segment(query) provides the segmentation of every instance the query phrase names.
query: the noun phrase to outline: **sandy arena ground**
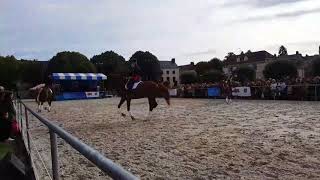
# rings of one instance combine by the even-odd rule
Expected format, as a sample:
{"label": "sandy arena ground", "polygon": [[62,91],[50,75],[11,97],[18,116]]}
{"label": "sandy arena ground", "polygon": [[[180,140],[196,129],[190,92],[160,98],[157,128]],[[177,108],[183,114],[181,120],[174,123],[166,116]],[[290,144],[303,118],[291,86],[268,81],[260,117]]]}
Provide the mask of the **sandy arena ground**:
{"label": "sandy arena ground", "polygon": [[[142,179],[320,179],[320,102],[272,101],[258,101],[238,100],[229,105],[220,100],[198,99],[172,99],[172,105],[169,109],[163,100],[158,100],[159,104],[149,120],[145,120],[148,112],[147,100],[134,100],[132,106],[132,113],[138,119],[134,121],[128,118],[121,118],[116,106],[119,101],[118,97],[108,99],[54,102],[52,112],[41,112],[43,116],[50,119],[86,143],[92,146],[109,158]],[[60,172],[63,179],[71,180],[76,179],[106,179],[107,176],[78,154],[64,141],[58,138],[60,165]],[[44,158],[44,161],[50,169],[49,134],[45,127],[32,120],[32,134],[35,144]],[[33,102],[29,105],[36,108]],[[44,172],[43,167],[38,170]],[[125,105],[123,109],[125,113]]]}

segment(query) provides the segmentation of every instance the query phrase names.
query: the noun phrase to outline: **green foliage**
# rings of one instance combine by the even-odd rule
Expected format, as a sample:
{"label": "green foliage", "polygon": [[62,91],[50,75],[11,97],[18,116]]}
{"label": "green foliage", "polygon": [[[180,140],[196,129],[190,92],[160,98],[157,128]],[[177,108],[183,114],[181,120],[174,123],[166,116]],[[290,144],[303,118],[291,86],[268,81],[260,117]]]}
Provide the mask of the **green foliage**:
{"label": "green foliage", "polygon": [[201,76],[200,77],[201,82],[212,83],[218,82],[222,80],[224,77],[224,75],[222,71],[216,70],[210,70],[210,71],[205,73]]}
{"label": "green foliage", "polygon": [[19,62],[14,56],[10,56],[4,57],[0,56],[0,86],[3,86],[8,89],[15,89],[16,87],[16,83],[19,79],[19,72],[18,74],[19,66]]}
{"label": "green foliage", "polygon": [[182,72],[180,75],[180,82],[183,84],[189,84],[197,82],[198,78],[197,77],[197,73],[194,71],[185,71],[187,72]]}
{"label": "green foliage", "polygon": [[199,62],[196,64],[196,68],[195,68],[197,73],[201,75],[209,71],[211,68],[210,64],[207,62],[201,61],[203,62]]}
{"label": "green foliage", "polygon": [[103,53],[102,54],[93,56],[90,60],[96,67],[98,72],[99,72],[103,73],[107,75],[114,74],[128,74],[128,72],[129,70],[124,58],[120,55],[112,51],[107,51]]}
{"label": "green foliage", "polygon": [[214,58],[209,61],[210,62],[205,62],[203,61],[196,64],[196,71],[199,75],[203,75],[208,72],[212,70],[222,71],[223,66],[222,61],[217,58]]}
{"label": "green foliage", "polygon": [[281,79],[287,77],[296,77],[298,73],[297,70],[296,66],[292,63],[288,61],[275,61],[266,65],[266,66],[263,72],[265,78]]}
{"label": "green foliage", "polygon": [[314,60],[313,60],[311,69],[313,77],[314,76],[320,76],[320,56],[319,56]]}
{"label": "green foliage", "polygon": [[160,68],[160,64],[157,57],[155,56],[151,53],[147,51],[146,52],[140,51],[136,51],[131,57],[129,61],[129,63],[132,63],[133,60],[137,60],[137,62],[142,72],[142,78],[145,80],[151,80],[155,81],[159,80],[160,77],[162,72]]}
{"label": "green foliage", "polygon": [[0,55],[0,85],[5,87],[7,89],[13,89],[11,90],[18,88],[17,86],[24,84],[25,85],[30,87],[31,86],[41,83],[43,80],[44,70],[45,68],[41,62],[33,60],[34,61],[28,60],[18,60],[14,57],[13,56],[1,57]]}
{"label": "green foliage", "polygon": [[283,45],[281,47],[280,45],[279,52],[279,56],[288,55],[287,50]]}
{"label": "green foliage", "polygon": [[222,71],[223,67],[223,64],[221,60],[217,58],[214,58],[210,60],[209,63],[211,65],[212,69],[219,70],[217,71]]}
{"label": "green foliage", "polygon": [[24,60],[20,60],[19,65],[19,72],[20,76],[19,80],[23,82],[25,82],[34,85],[40,84],[44,79],[45,67],[42,63],[38,61]]}
{"label": "green foliage", "polygon": [[241,82],[251,81],[255,79],[255,70],[253,68],[246,66],[242,66],[238,68],[233,72],[237,77],[237,81],[238,80]]}
{"label": "green foliage", "polygon": [[65,52],[61,52],[57,53],[54,57],[53,56],[49,62],[47,70],[47,74],[56,73],[89,73],[96,72],[96,69],[94,65],[89,61],[87,57],[78,52],[74,52],[64,51]]}

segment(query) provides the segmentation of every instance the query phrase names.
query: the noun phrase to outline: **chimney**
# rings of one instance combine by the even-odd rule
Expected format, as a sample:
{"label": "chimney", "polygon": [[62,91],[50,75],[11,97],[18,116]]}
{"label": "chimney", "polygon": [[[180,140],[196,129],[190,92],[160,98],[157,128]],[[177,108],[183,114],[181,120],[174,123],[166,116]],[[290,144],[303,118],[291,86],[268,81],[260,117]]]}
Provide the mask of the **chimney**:
{"label": "chimney", "polygon": [[175,58],[172,58],[171,61],[174,65],[175,62]]}
{"label": "chimney", "polygon": [[189,63],[193,66],[194,66],[194,62]]}
{"label": "chimney", "polygon": [[299,55],[299,51],[296,51],[296,55]]}

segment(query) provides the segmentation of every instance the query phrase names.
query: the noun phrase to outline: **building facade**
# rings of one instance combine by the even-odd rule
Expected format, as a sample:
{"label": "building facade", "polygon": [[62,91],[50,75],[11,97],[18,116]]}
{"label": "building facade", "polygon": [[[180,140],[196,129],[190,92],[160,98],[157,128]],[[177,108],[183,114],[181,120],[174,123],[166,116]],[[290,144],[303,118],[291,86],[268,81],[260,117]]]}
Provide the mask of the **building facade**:
{"label": "building facade", "polygon": [[223,72],[227,75],[231,75],[233,71],[242,66],[247,66],[252,68],[255,70],[257,79],[263,79],[263,71],[267,63],[268,63],[275,59],[275,56],[270,54],[266,51],[262,51],[252,52],[248,51],[247,53],[242,53],[239,55],[235,55],[227,58],[223,63],[224,63]]}
{"label": "building facade", "polygon": [[295,54],[289,55],[284,55],[280,56],[272,55],[266,51],[259,51],[255,52],[252,52],[242,53],[239,55],[235,55],[228,58],[224,61],[224,66],[223,70],[225,74],[229,75],[240,66],[247,66],[251,67],[255,70],[256,74],[256,79],[264,79],[263,71],[268,63],[270,63],[274,61],[288,61],[294,63],[297,68],[298,73],[298,77],[303,78],[309,75],[310,73],[311,65],[313,60],[319,57],[319,55],[308,56],[308,55],[304,56],[297,51]]}
{"label": "building facade", "polygon": [[160,61],[160,67],[162,71],[161,80],[163,82],[169,82],[171,87],[178,86],[180,83],[180,73],[178,65],[176,63],[174,58],[170,61]]}

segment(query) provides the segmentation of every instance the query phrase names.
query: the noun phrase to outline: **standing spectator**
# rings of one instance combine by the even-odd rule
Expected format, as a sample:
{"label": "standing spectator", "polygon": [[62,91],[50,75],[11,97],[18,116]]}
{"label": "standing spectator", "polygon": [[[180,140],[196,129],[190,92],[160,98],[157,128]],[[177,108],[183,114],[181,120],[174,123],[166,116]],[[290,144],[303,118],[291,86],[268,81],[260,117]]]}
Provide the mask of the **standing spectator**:
{"label": "standing spectator", "polygon": [[16,113],[15,110],[12,100],[12,93],[8,93],[3,91],[1,92],[0,93],[0,141],[4,141],[7,140],[12,132],[13,123],[15,120]]}

